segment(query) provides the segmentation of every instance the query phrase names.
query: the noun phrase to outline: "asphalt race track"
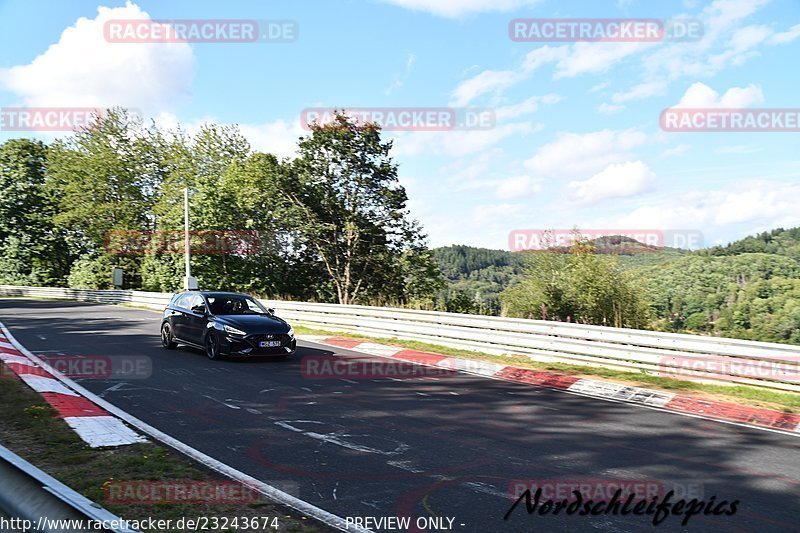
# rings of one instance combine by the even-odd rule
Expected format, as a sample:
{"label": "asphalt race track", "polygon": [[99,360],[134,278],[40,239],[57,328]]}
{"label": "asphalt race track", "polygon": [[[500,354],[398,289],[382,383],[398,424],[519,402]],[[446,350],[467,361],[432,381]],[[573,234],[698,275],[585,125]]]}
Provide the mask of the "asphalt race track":
{"label": "asphalt race track", "polygon": [[147,361],[148,369],[121,379],[95,378],[76,379],[85,387],[142,420],[209,455],[341,517],[375,517],[404,516],[436,518],[456,531],[653,531],[652,516],[528,515],[522,503],[505,522],[503,518],[513,502],[509,490],[518,483],[584,482],[614,480],[684,487],[692,497],[740,502],[734,516],[696,515],[682,528],[680,516],[667,516],[658,531],[797,531],[800,506],[800,438],[522,385],[453,373],[413,378],[308,376],[301,370],[303,357],[356,357],[381,363],[386,360],[340,350],[300,341],[296,358],[282,362],[260,360],[211,362],[199,351],[183,347],[169,352],[159,345],[160,314],[139,309],[71,302],[0,298],[0,319],[20,342],[39,356],[104,356],[124,365],[125,360]]}

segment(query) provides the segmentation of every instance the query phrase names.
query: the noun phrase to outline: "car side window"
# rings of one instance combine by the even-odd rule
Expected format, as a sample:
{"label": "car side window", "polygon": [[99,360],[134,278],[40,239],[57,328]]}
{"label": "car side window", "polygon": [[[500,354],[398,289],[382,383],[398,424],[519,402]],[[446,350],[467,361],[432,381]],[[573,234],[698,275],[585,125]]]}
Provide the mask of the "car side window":
{"label": "car side window", "polygon": [[174,306],[184,309],[189,309],[189,300],[194,295],[188,294],[184,294],[175,299]]}
{"label": "car side window", "polygon": [[203,295],[198,294],[194,294],[191,298],[189,302],[189,309],[193,311],[205,311],[206,306],[205,301],[202,296]]}

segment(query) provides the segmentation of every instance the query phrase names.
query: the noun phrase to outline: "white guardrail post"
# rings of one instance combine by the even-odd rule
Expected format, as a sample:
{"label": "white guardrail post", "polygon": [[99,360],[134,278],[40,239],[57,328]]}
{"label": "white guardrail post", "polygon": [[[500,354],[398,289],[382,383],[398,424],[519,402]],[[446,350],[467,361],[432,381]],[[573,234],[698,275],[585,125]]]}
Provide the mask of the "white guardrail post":
{"label": "white guardrail post", "polygon": [[[536,361],[559,362],[588,366],[603,367],[720,384],[741,384],[800,393],[800,346],[716,337],[546,321],[366,306],[263,300],[265,305],[276,309],[280,316],[292,322],[323,330],[357,333],[368,336],[414,340],[497,355],[511,354],[524,356]],[[115,290],[99,291],[46,287],[0,286],[0,296],[55,298],[142,306],[163,310],[172,294]]]}

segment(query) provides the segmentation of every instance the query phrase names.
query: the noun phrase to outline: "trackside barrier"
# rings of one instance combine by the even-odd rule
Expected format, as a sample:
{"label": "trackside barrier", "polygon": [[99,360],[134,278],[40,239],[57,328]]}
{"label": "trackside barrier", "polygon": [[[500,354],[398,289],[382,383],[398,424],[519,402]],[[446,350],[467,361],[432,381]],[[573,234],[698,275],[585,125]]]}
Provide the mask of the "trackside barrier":
{"label": "trackside barrier", "polygon": [[[661,376],[722,384],[741,384],[800,393],[800,346],[726,338],[545,321],[366,306],[261,300],[266,306],[274,308],[280,316],[292,322],[324,330],[356,333],[374,337],[396,337],[498,355],[516,354],[526,356],[533,360],[612,368]],[[103,291],[42,287],[0,286],[0,296],[20,296],[64,299],[144,306],[155,309],[164,309],[172,294],[114,290]]]}
{"label": "trackside barrier", "polygon": [[[16,519],[19,529],[15,526],[4,530],[13,531],[23,531],[21,524],[25,521],[25,530],[49,532],[78,531],[112,531],[120,533],[135,533],[135,531],[124,527],[124,521],[45,473],[1,445],[0,447],[0,516],[6,520]],[[103,527],[90,526],[90,521],[95,525]],[[82,527],[75,526],[82,523]]]}

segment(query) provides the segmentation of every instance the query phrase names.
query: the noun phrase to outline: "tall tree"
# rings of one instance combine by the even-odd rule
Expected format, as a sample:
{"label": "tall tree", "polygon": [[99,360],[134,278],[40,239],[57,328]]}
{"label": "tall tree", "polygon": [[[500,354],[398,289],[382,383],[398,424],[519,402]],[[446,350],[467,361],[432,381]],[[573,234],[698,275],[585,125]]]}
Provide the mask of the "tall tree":
{"label": "tall tree", "polygon": [[577,241],[567,253],[557,249],[529,253],[528,275],[504,291],[501,296],[508,315],[526,318],[541,318],[544,312],[548,319],[576,321],[599,325],[639,328],[648,324],[649,310],[640,288],[630,273],[624,271],[618,259],[612,256],[596,254],[593,244],[586,241]]}
{"label": "tall tree", "polygon": [[[163,175],[157,143],[153,141],[157,134],[155,129],[147,130],[140,120],[128,114],[126,110],[119,108],[111,111],[91,126],[51,145],[48,156],[47,179],[48,188],[58,197],[58,213],[55,218],[57,224],[75,238],[84,260],[81,264],[82,274],[75,279],[80,279],[82,285],[91,288],[108,288],[111,284],[111,274],[106,267],[110,264],[121,266],[127,273],[138,275],[141,267],[139,258],[115,254],[116,250],[107,250],[107,244],[116,231],[147,230],[152,227],[151,211],[154,193]],[[97,272],[100,277],[92,281],[91,272]],[[96,268],[86,264],[97,260]]]}
{"label": "tall tree", "polygon": [[12,139],[0,146],[0,282],[35,285],[63,283],[72,260],[70,256],[64,234],[55,227],[53,220],[56,210],[54,198],[45,187],[45,174],[47,163],[47,150],[42,142],[25,139]]}
{"label": "tall tree", "polygon": [[300,138],[299,156],[293,163],[281,191],[287,203],[293,210],[300,238],[298,244],[309,248],[319,257],[334,288],[339,303],[349,304],[381,291],[381,284],[392,277],[392,272],[404,251],[413,249],[424,237],[408,215],[406,207],[407,195],[397,178],[397,164],[389,157],[392,141],[382,142],[378,125],[372,124],[360,125],[343,113],[337,113],[330,125],[311,124],[311,137]]}

